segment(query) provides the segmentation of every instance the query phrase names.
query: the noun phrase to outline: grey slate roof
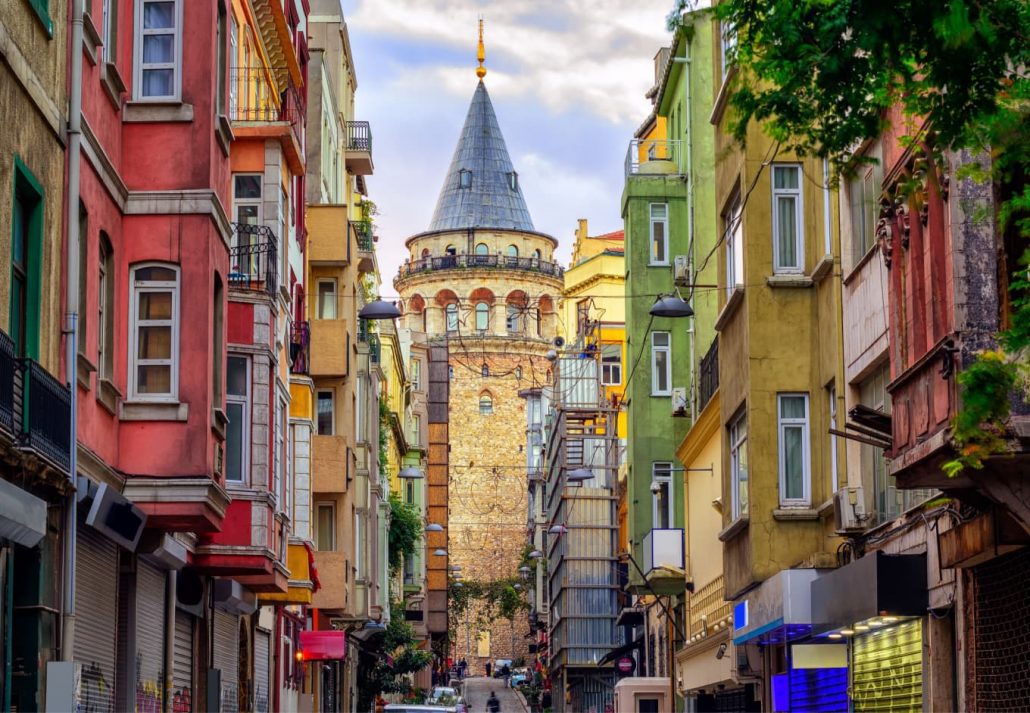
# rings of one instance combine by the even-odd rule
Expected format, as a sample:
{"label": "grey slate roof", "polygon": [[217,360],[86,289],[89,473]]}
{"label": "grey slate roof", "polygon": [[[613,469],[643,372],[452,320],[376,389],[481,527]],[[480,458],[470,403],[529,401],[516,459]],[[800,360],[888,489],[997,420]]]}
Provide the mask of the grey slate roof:
{"label": "grey slate roof", "polygon": [[[513,191],[510,185],[510,175],[514,170],[491,102],[484,83],[480,80],[473,96],[461,134],[436,205],[429,231],[475,228],[491,228],[535,231],[519,185]],[[459,184],[461,170],[471,171],[471,186],[463,189]]]}

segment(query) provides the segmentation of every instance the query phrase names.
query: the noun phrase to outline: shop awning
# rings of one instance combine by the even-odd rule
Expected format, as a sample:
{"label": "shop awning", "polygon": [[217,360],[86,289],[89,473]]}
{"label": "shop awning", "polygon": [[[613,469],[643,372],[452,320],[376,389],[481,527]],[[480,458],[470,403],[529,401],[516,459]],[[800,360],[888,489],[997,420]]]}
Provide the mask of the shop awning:
{"label": "shop awning", "polygon": [[816,633],[883,616],[924,616],[928,603],[926,554],[890,554],[877,551],[829,573],[812,584],[812,612]]}
{"label": "shop awning", "polygon": [[305,661],[312,660],[343,660],[346,655],[346,631],[328,630],[324,631],[300,631],[300,651]]}
{"label": "shop awning", "polygon": [[805,569],[791,569],[780,571],[734,603],[733,628],[733,643],[738,646],[753,641],[757,643],[782,643],[808,635],[812,629],[811,585],[827,570]]}
{"label": "shop awning", "polygon": [[7,539],[26,547],[35,547],[44,536],[46,531],[47,503],[6,480],[0,479],[0,539]]}

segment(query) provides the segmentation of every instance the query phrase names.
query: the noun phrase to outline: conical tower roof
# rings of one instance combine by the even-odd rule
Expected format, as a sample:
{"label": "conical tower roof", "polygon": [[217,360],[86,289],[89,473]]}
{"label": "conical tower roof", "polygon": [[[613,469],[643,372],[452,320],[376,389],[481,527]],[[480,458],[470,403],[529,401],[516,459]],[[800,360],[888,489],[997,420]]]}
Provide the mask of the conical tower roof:
{"label": "conical tower roof", "polygon": [[460,230],[471,228],[488,228],[527,231],[535,231],[527,208],[490,99],[483,81],[479,81],[472,99],[461,134],[436,205],[429,231]]}

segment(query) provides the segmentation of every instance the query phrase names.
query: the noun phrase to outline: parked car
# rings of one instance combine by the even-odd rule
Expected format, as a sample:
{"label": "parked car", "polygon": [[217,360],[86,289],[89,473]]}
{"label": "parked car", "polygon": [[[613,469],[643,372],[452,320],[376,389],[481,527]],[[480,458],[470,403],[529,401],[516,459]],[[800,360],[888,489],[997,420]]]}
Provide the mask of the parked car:
{"label": "parked car", "polygon": [[426,702],[431,705],[435,705],[443,703],[448,704],[458,699],[460,695],[458,691],[455,687],[450,687],[438,686],[433,688]]}
{"label": "parked car", "polygon": [[509,679],[509,685],[513,688],[526,684],[529,679],[529,673],[527,668],[522,667],[513,669]]}
{"label": "parked car", "polygon": [[493,668],[493,678],[501,678],[510,673],[513,663],[512,659],[496,659]]}
{"label": "parked car", "polygon": [[392,703],[386,705],[384,709],[385,713],[465,713],[465,708],[463,704],[460,708],[454,704],[450,706],[438,705],[399,703]]}

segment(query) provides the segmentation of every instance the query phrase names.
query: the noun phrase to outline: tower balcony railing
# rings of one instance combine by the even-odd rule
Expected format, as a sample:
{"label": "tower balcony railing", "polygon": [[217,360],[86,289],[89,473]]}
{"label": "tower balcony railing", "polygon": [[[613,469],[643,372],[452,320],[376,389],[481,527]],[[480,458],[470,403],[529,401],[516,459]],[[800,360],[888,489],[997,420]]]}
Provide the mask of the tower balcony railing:
{"label": "tower balcony railing", "polygon": [[399,269],[398,277],[402,278],[429,272],[458,269],[475,269],[479,268],[492,269],[515,270],[534,272],[558,278],[563,277],[564,269],[560,264],[533,257],[523,257],[499,255],[461,254],[435,256],[430,256],[406,262]]}
{"label": "tower balcony railing", "polygon": [[265,292],[273,296],[277,288],[277,238],[273,231],[267,226],[242,223],[233,223],[230,250],[230,268],[228,279],[230,287],[243,290]]}
{"label": "tower balcony railing", "polygon": [[627,179],[634,175],[686,175],[685,151],[687,142],[680,140],[653,139],[634,139],[630,141],[625,160],[625,175]]}

